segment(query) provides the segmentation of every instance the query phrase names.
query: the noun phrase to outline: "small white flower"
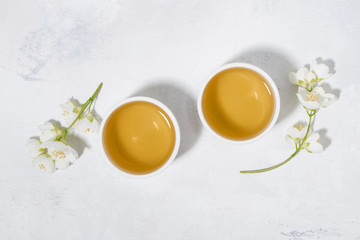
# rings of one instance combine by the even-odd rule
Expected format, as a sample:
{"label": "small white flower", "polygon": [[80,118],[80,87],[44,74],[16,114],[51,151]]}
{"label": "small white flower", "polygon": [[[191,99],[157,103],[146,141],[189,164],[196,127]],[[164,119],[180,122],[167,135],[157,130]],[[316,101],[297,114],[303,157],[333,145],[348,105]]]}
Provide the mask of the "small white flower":
{"label": "small white flower", "polygon": [[310,68],[310,69],[316,76],[318,81],[324,80],[332,76],[334,74],[329,73],[329,67],[324,64],[318,64],[316,60],[314,60],[311,65]]}
{"label": "small white flower", "polygon": [[40,169],[42,171],[48,172],[49,173],[53,173],[55,170],[55,166],[54,162],[51,158],[44,154],[42,154],[34,159],[32,165],[33,163],[33,167]]}
{"label": "small white flower", "polygon": [[301,103],[305,108],[313,110],[319,109],[321,107],[327,107],[335,101],[336,101],[336,97],[332,94],[326,93],[324,91],[321,87],[317,87],[310,92],[307,90],[303,88],[299,87],[297,95],[298,98]]}
{"label": "small white flower", "polygon": [[47,153],[55,160],[64,160],[68,161],[72,163],[73,162],[78,158],[78,154],[77,153],[74,149],[67,145],[59,141],[49,141],[44,143],[40,146],[43,148],[47,148]]}
{"label": "small white flower", "polygon": [[308,137],[306,141],[303,145],[302,148],[307,150],[308,152],[313,153],[321,153],[323,151],[323,147],[319,142],[319,137],[320,137],[318,133],[314,132]]}
{"label": "small white flower", "polygon": [[43,153],[42,149],[40,147],[41,143],[40,140],[36,139],[29,139],[27,143],[26,144],[27,149],[27,153],[30,158],[35,158],[41,154],[42,153]]}
{"label": "small white flower", "polygon": [[287,134],[287,139],[289,142],[293,142],[297,143],[299,142],[305,137],[307,129],[307,125],[305,124],[297,124],[293,126],[289,128],[288,127]]}
{"label": "small white flower", "polygon": [[73,101],[69,100],[63,104],[60,105],[61,107],[62,124],[66,127],[67,127],[74,121],[78,114],[81,108],[82,107],[77,106]]}
{"label": "small white flower", "polygon": [[55,140],[61,134],[61,130],[57,128],[57,126],[56,125],[49,122],[45,122],[45,123],[41,125],[38,127],[40,131],[40,141],[43,142]]}
{"label": "small white flower", "polygon": [[70,161],[69,161],[65,159],[59,159],[55,161],[55,167],[60,170],[64,170],[65,169],[70,165]]}
{"label": "small white flower", "polygon": [[97,133],[99,130],[100,125],[96,118],[89,112],[86,116],[80,119],[77,123],[75,127],[75,131],[81,133]]}
{"label": "small white flower", "polygon": [[298,86],[300,86],[307,89],[308,85],[312,86],[316,78],[315,74],[305,67],[300,67],[297,72],[292,72],[289,74],[289,78],[290,82]]}

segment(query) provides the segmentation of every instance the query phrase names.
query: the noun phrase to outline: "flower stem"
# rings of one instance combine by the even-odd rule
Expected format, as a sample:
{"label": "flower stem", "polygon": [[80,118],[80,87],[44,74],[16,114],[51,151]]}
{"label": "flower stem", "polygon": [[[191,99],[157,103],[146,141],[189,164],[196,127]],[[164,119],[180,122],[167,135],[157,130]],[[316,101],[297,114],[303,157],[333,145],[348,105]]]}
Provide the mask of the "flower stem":
{"label": "flower stem", "polygon": [[89,110],[90,108],[92,103],[95,99],[95,98],[100,90],[103,84],[104,83],[100,83],[98,87],[91,97],[83,104],[79,113],[72,123],[70,124],[68,128],[64,130],[62,136],[58,139],[61,140],[65,140],[67,133],[76,122],[77,121],[79,120],[82,114],[90,104]]}
{"label": "flower stem", "polygon": [[309,117],[309,121],[306,133],[303,139],[299,145],[296,149],[294,153],[284,161],[278,164],[268,168],[256,170],[248,170],[240,171],[240,173],[260,173],[270,171],[275,169],[285,164],[290,161],[293,157],[295,157],[302,148],[303,145],[306,141],[311,128],[312,118],[315,114],[317,110],[312,110],[309,112],[307,112]]}

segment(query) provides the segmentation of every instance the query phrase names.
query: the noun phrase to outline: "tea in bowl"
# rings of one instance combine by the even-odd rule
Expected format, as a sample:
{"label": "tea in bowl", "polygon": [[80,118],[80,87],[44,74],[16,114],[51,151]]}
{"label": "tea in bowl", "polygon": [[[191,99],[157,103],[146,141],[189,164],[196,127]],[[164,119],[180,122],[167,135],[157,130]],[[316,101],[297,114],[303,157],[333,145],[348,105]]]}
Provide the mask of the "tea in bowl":
{"label": "tea in bowl", "polygon": [[274,125],[278,117],[280,109],[280,97],[276,86],[271,77],[262,70],[254,65],[243,63],[231,63],[222,66],[214,71],[206,80],[201,89],[198,99],[198,110],[200,118],[205,127],[218,137],[225,141],[235,143],[247,143],[252,142],[264,136]]}
{"label": "tea in bowl", "polygon": [[172,112],[162,103],[152,98],[146,97],[132,97],[122,101],[114,106],[105,117],[100,128],[100,139],[102,152],[105,159],[109,163],[123,174],[131,177],[140,178],[154,175],[162,171],[171,164],[175,158],[179,148],[180,140],[180,130],[176,119]]}

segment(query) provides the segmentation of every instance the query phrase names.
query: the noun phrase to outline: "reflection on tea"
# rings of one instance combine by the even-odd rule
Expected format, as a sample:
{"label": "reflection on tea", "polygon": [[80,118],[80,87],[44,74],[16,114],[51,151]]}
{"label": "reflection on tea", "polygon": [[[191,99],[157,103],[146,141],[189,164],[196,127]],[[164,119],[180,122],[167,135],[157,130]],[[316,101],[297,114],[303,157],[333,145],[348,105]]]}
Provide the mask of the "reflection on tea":
{"label": "reflection on tea", "polygon": [[210,80],[205,88],[202,98],[202,107],[204,116],[208,124],[215,132],[224,137],[231,140],[248,140],[262,133],[271,122],[275,109],[275,99],[271,88],[267,81],[261,75],[254,71],[246,68],[236,67],[221,71]]}
{"label": "reflection on tea", "polygon": [[165,164],[172,154],[175,144],[175,132],[173,124],[167,113],[155,104],[143,101],[135,101],[123,105],[117,108],[109,117],[104,126],[103,135],[103,142],[105,151],[112,163],[123,171],[133,174],[147,174],[155,171]]}

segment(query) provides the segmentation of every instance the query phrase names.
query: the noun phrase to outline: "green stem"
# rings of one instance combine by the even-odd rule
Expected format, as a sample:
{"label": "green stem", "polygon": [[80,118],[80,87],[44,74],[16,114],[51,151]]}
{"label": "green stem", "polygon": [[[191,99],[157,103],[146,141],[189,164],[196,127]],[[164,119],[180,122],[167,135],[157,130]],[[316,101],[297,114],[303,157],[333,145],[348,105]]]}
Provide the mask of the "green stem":
{"label": "green stem", "polygon": [[256,170],[250,170],[240,171],[240,173],[260,173],[270,171],[275,169],[285,164],[291,160],[292,158],[296,156],[301,149],[301,148],[306,141],[311,127],[312,118],[316,112],[316,110],[312,110],[310,114],[308,111],[309,121],[306,133],[303,139],[300,144],[296,149],[294,153],[288,158],[284,161],[278,164],[268,168]]}
{"label": "green stem", "polygon": [[91,107],[93,103],[93,101],[92,101],[89,106],[88,111],[89,114],[91,111]]}
{"label": "green stem", "polygon": [[104,83],[100,83],[98,87],[91,97],[83,104],[81,109],[79,113],[72,123],[70,124],[68,128],[63,131],[63,135],[58,139],[61,140],[65,140],[66,136],[68,132],[73,126],[80,118],[82,114],[86,109],[89,105],[89,103],[91,108],[91,105],[101,88],[103,84]]}

